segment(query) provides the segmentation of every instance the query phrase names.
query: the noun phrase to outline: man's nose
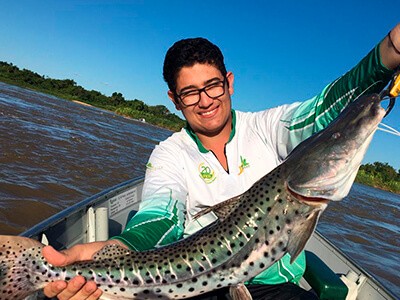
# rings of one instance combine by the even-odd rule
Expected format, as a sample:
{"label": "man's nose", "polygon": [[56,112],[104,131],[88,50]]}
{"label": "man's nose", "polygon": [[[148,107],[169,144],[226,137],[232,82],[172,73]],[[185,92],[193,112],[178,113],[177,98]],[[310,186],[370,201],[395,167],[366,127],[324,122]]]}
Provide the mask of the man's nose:
{"label": "man's nose", "polygon": [[208,96],[204,90],[202,90],[199,95],[200,99],[199,103],[197,104],[201,107],[207,107],[211,105],[213,103],[214,99]]}

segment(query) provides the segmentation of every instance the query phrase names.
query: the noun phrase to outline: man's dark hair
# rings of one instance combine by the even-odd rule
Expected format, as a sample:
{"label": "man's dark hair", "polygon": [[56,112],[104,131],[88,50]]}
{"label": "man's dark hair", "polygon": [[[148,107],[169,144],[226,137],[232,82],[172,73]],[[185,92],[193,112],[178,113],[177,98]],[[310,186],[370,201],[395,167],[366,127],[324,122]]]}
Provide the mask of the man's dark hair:
{"label": "man's dark hair", "polygon": [[176,95],[176,81],[180,70],[184,67],[190,67],[197,63],[214,65],[222,74],[225,77],[227,73],[224,62],[224,58],[220,49],[215,45],[206,39],[202,38],[191,38],[178,41],[170,47],[166,54],[164,62],[163,71],[164,79],[168,85],[169,89]]}

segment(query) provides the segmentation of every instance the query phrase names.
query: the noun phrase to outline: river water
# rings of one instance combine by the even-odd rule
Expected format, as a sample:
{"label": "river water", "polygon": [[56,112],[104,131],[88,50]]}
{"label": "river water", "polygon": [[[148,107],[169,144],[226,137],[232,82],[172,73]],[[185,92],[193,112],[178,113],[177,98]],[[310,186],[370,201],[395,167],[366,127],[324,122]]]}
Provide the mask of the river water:
{"label": "river water", "polygon": [[[145,123],[122,117],[110,112],[9,85],[0,82],[0,234],[18,234],[57,212],[98,192],[127,180],[144,174],[146,162],[152,150],[157,143],[169,136],[171,132]],[[332,242],[397,295],[400,296],[400,259],[399,255],[400,243],[400,213],[399,208],[400,196],[358,184],[354,184],[349,196],[341,202],[331,203],[319,222],[318,229]]]}

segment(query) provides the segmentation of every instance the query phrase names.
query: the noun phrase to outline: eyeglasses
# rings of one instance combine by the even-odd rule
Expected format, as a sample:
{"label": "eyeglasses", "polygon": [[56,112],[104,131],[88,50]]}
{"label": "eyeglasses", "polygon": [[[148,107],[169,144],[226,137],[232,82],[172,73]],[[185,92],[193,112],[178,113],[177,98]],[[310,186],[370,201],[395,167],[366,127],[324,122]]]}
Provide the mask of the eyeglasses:
{"label": "eyeglasses", "polygon": [[190,106],[195,105],[200,101],[201,97],[201,92],[203,92],[209,97],[213,99],[215,99],[224,95],[225,91],[225,86],[226,78],[223,79],[225,80],[222,80],[216,81],[208,85],[207,85],[200,89],[194,89],[182,92],[182,93],[176,95],[185,106]]}

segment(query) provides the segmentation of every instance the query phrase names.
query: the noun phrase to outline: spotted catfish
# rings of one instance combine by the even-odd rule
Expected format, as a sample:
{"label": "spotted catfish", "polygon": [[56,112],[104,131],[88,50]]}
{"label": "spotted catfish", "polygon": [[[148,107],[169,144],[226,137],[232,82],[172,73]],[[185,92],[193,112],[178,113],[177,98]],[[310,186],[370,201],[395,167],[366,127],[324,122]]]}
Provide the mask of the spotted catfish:
{"label": "spotted catfish", "polygon": [[329,200],[340,200],[347,195],[368,145],[385,113],[379,95],[363,96],[350,105],[325,129],[300,144],[289,156],[286,161],[253,185],[248,191],[203,212],[212,211],[218,216],[218,220],[189,237],[172,244],[143,252],[133,252],[117,246],[107,246],[97,253],[92,261],[83,262],[60,268],[49,265],[41,255],[42,246],[39,242],[22,237],[0,236],[0,299],[21,299],[43,287],[50,281],[62,279],[67,281],[78,274],[96,282],[104,292],[101,299],[177,299],[188,298],[227,286],[231,287],[233,297],[237,299],[251,299],[243,283],[255,276],[289,252],[293,261],[304,248]]}

